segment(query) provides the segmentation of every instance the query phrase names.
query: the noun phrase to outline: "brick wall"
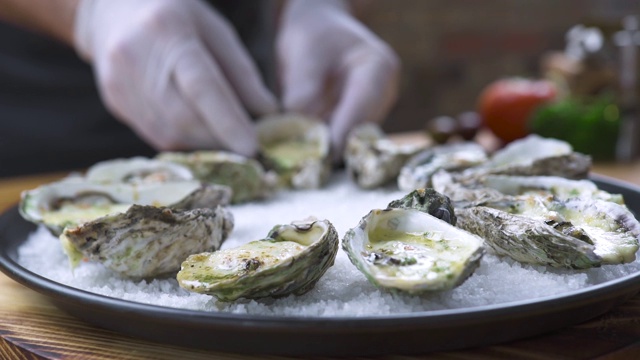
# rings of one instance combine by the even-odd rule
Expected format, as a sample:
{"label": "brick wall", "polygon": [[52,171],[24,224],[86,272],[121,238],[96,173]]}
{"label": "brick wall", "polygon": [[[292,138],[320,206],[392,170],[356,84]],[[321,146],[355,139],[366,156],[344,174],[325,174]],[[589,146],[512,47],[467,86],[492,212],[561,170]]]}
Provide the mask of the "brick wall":
{"label": "brick wall", "polygon": [[363,14],[363,21],[396,50],[403,62],[403,73],[401,87],[401,97],[385,124],[385,129],[390,132],[421,129],[428,120],[439,115],[454,115],[474,108],[478,94],[485,85],[500,77],[513,75],[537,76],[541,55],[547,51],[564,49],[564,33],[575,24],[599,25],[609,32],[618,27],[622,17],[627,14],[640,14],[640,1],[636,0],[414,0],[376,0],[371,2]]}

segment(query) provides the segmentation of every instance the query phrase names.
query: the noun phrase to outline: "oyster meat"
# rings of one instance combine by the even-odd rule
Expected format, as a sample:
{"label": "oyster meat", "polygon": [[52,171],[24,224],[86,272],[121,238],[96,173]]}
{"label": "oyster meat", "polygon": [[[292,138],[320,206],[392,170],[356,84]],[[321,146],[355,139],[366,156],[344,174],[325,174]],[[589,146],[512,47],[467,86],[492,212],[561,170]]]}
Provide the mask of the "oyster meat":
{"label": "oyster meat", "polygon": [[327,182],[331,170],[330,147],[330,139],[327,125],[318,119],[292,114],[270,116],[260,119],[257,125],[259,152],[267,167],[273,169],[278,175],[282,184],[295,189],[310,189],[319,188]]}
{"label": "oyster meat", "polygon": [[66,227],[60,237],[61,242],[74,267],[82,257],[98,262],[122,276],[134,278],[147,278],[179,271],[181,262],[191,254],[200,252],[217,250],[233,228],[233,216],[221,206],[214,209],[177,210],[164,207],[133,205],[124,212],[101,217],[74,227]]}
{"label": "oyster meat", "polygon": [[235,248],[226,249],[210,253],[193,254],[183,262],[177,277],[180,286],[190,291],[212,295],[223,301],[231,301],[241,298],[283,297],[290,294],[301,295],[312,289],[320,278],[333,263],[339,247],[339,239],[335,228],[328,220],[309,219],[293,222],[288,225],[277,225],[270,231],[265,239],[250,242]]}
{"label": "oyster meat", "polygon": [[484,253],[483,240],[477,236],[456,227],[427,213],[413,209],[394,208],[383,210],[373,210],[361,220],[358,226],[347,231],[343,239],[342,246],[351,261],[367,278],[370,282],[380,288],[413,294],[451,289],[459,285],[467,279],[477,267]]}
{"label": "oyster meat", "polygon": [[219,205],[228,203],[231,194],[229,188],[204,185],[196,180],[164,183],[154,182],[142,184],[120,183],[110,183],[106,184],[90,182],[83,178],[70,178],[43,185],[37,188],[22,192],[19,208],[20,213],[26,220],[39,224],[44,224],[55,236],[59,235],[65,226],[75,226],[102,216],[115,213],[125,212],[132,204],[162,206],[185,209],[192,209],[205,207],[214,208]]}
{"label": "oyster meat", "polygon": [[419,151],[423,146],[412,144],[398,144],[387,138],[381,128],[377,124],[367,123],[354,128],[348,135],[344,157],[346,170],[352,180],[361,187],[367,189],[378,187],[396,179],[402,167],[408,159]]}
{"label": "oyster meat", "polygon": [[398,187],[404,191],[411,191],[420,188],[432,187],[431,180],[432,176],[439,170],[456,171],[460,171],[484,163],[489,158],[483,147],[474,142],[465,142],[467,143],[441,145],[426,149],[416,154],[409,159],[401,169],[398,178]]}
{"label": "oyster meat", "polygon": [[207,183],[223,185],[230,187],[233,195],[231,201],[234,203],[238,203],[267,198],[275,191],[277,181],[275,173],[266,172],[258,161],[233,153],[222,151],[207,151],[203,150],[191,152],[163,152],[157,155],[157,159],[167,164],[173,164],[186,166],[198,180]]}

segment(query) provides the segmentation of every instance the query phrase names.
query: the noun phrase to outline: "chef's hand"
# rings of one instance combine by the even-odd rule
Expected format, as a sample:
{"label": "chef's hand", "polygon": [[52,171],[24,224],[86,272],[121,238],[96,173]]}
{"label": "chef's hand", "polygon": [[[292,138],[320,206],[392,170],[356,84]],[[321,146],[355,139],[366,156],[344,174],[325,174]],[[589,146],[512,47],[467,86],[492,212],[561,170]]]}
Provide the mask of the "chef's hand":
{"label": "chef's hand", "polygon": [[108,108],[122,121],[131,127],[150,144],[160,150],[208,148],[224,148],[246,155],[253,155],[257,148],[255,131],[247,112],[262,115],[277,111],[277,102],[262,82],[256,67],[231,27],[224,18],[199,0],[81,0],[77,11],[75,29],[75,45],[78,52],[87,60],[93,63],[101,95]]}
{"label": "chef's hand", "polygon": [[366,122],[382,122],[397,98],[400,62],[393,50],[352,16],[346,3],[339,0],[312,1],[306,0],[290,0],[284,11],[281,25],[277,40],[277,50],[282,87],[283,105],[285,109],[319,116],[329,121],[335,160],[341,158],[347,134],[355,125]]}

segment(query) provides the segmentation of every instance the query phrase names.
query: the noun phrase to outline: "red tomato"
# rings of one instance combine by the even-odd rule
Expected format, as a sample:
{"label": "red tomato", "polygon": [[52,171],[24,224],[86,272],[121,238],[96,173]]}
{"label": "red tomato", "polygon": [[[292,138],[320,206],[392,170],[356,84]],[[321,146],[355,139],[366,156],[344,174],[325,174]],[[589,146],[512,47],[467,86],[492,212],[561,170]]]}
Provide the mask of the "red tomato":
{"label": "red tomato", "polygon": [[506,78],[491,83],[482,91],[479,98],[478,109],[484,124],[489,129],[499,138],[506,142],[510,142],[528,135],[529,131],[527,123],[534,109],[544,103],[554,100],[557,94],[557,89],[553,82],[546,80],[535,80],[523,78]]}

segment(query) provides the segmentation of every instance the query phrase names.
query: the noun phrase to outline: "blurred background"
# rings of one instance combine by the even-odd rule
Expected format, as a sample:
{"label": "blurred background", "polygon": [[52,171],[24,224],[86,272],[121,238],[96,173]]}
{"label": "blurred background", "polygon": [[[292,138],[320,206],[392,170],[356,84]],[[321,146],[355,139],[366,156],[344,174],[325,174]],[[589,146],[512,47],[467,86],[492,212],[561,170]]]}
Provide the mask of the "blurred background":
{"label": "blurred background", "polygon": [[484,87],[498,79],[513,76],[537,78],[542,76],[541,64],[545,55],[553,51],[564,51],[566,33],[577,24],[601,29],[605,43],[600,54],[613,67],[617,67],[619,47],[612,43],[613,34],[622,29],[622,19],[628,15],[640,15],[640,0],[604,0],[522,1],[500,0],[477,1],[471,0],[403,0],[398,1],[370,1],[362,14],[363,21],[396,50],[403,62],[401,95],[398,103],[385,124],[385,131],[394,132],[422,129],[430,119],[441,115],[455,116],[465,111],[476,109],[479,96]]}

